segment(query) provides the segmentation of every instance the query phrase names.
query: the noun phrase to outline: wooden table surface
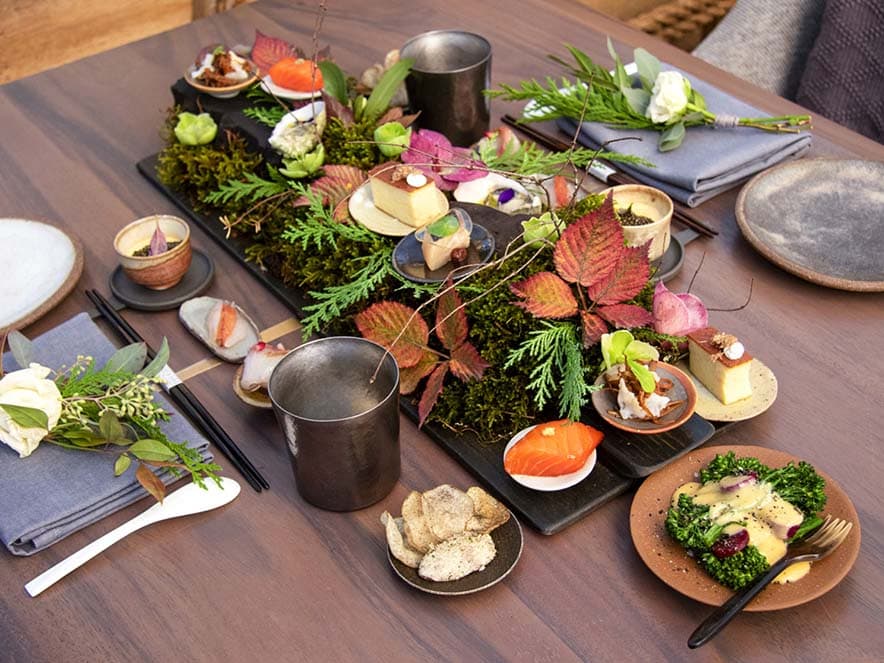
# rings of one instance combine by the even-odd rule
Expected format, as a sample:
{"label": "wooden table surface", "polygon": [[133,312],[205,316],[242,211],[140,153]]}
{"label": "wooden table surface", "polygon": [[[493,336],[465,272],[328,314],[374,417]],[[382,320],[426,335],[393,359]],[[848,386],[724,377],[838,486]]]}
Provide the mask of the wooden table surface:
{"label": "wooden table surface", "polygon": [[[861,554],[848,577],[824,597],[788,611],[740,615],[719,637],[701,650],[689,653],[685,639],[710,609],[669,589],[647,570],[633,548],[628,529],[629,492],[552,538],[526,529],[524,553],[513,573],[501,584],[476,595],[447,599],[415,592],[391,573],[378,516],[385,507],[396,512],[407,492],[446,482],[467,487],[475,480],[406,419],[402,418],[402,478],[392,494],[376,506],[345,514],[325,512],[305,504],[297,494],[280,434],[270,412],[246,408],[230,392],[233,367],[225,365],[190,380],[190,386],[270,480],[272,489],[259,495],[245,486],[240,498],[222,510],[156,525],[129,537],[34,600],[23,592],[26,581],[146,507],[141,502],[27,559],[2,553],[0,580],[0,661],[267,660],[788,660],[879,660],[884,654],[884,579],[880,489],[884,464],[881,406],[884,294],[856,294],[818,287],[785,273],[759,256],[743,239],[733,218],[736,189],[698,208],[721,235],[689,244],[684,271],[669,285],[682,292],[704,253],[706,261],[692,289],[713,309],[738,306],[755,278],[751,305],[738,312],[712,312],[712,321],[738,335],[778,375],[780,396],[769,412],[717,435],[715,444],[754,444],[790,452],[814,463],[842,484],[858,510],[863,530]],[[135,171],[135,162],[161,149],[159,129],[171,100],[169,89],[202,45],[214,42],[251,43],[255,29],[310,47],[316,3],[260,2],[0,87],[0,215],[48,220],[78,235],[85,244],[85,271],[76,292],[25,332],[33,337],[89,307],[84,288],[107,290],[107,277],[116,264],[111,242],[117,229],[136,217],[178,210]],[[606,63],[605,34],[613,36],[622,53],[635,44],[778,115],[799,108],[568,0],[505,2],[456,0],[373,3],[332,1],[320,36],[344,71],[357,73],[411,36],[429,29],[456,27],[481,33],[492,42],[494,84],[559,73],[545,56],[571,42]],[[194,228],[194,243],[217,261],[210,294],[239,301],[264,328],[291,316],[289,311],[200,230]],[[173,349],[172,366],[179,369],[206,356],[171,313],[128,313],[128,318],[154,345],[166,334]],[[811,156],[854,156],[884,161],[884,147],[817,117]],[[494,117],[518,108],[495,101]]]}

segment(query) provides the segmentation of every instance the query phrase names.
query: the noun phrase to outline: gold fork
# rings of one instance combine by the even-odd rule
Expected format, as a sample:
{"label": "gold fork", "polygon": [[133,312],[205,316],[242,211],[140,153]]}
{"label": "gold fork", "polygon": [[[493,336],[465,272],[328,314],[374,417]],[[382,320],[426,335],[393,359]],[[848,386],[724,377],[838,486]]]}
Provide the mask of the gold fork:
{"label": "gold fork", "polygon": [[692,649],[703,645],[720,631],[759,593],[777,576],[786,568],[795,563],[805,561],[817,561],[829,555],[846,539],[854,523],[829,516],[815,532],[786,556],[773,564],[770,569],[753,582],[736,593],[727,601],[711,613],[689,638],[688,645]]}

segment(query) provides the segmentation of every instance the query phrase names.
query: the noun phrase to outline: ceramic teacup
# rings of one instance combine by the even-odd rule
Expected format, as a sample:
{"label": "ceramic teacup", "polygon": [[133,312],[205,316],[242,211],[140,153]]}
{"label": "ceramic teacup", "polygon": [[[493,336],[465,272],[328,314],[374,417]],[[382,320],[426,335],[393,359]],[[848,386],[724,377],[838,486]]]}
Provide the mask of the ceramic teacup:
{"label": "ceramic teacup", "polygon": [[[152,215],[132,222],[117,233],[114,242],[114,247],[124,272],[129,279],[138,284],[153,290],[165,290],[179,283],[189,269],[192,257],[189,226],[183,219],[170,215]],[[168,244],[179,243],[168,250],[156,255],[134,255],[148,247],[157,228],[164,234]]]}
{"label": "ceramic teacup", "polygon": [[672,199],[661,190],[648,186],[637,184],[626,184],[613,187],[600,192],[604,195],[613,194],[615,210],[620,211],[630,209],[636,215],[646,217],[651,220],[651,223],[640,225],[622,225],[625,240],[628,246],[639,246],[651,241],[649,249],[649,260],[654,261],[660,259],[668,249],[671,238],[670,230],[673,207]]}

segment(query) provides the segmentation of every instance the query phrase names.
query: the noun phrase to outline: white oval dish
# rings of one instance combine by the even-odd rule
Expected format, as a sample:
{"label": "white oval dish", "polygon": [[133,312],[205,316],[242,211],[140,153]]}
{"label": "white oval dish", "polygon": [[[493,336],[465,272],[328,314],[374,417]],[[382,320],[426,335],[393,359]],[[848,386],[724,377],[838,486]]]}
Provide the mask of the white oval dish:
{"label": "white oval dish", "polygon": [[[573,486],[585,479],[591,473],[595,466],[597,458],[597,450],[594,449],[583,466],[578,471],[558,476],[539,476],[515,474],[508,475],[516,482],[524,486],[535,490],[549,492],[563,490]],[[505,448],[503,454],[504,459],[509,450],[530,431],[537,426],[535,425],[526,428],[515,434]]]}
{"label": "white oval dish", "polygon": [[273,82],[269,74],[261,78],[261,88],[265,91],[281,99],[298,100],[305,100],[321,96],[323,89],[319,89],[312,92],[302,92],[280,87]]}

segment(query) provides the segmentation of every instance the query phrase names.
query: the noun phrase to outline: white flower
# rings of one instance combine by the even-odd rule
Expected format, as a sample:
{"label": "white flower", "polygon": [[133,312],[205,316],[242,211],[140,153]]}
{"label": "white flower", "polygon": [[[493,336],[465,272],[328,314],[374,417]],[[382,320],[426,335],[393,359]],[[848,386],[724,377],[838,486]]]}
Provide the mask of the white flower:
{"label": "white flower", "polygon": [[0,404],[17,405],[41,410],[46,413],[48,420],[48,428],[26,428],[15,422],[4,409],[0,407],[0,440],[18,452],[21,457],[26,457],[36,449],[40,442],[57,423],[62,410],[62,397],[54,381],[47,379],[50,369],[33,362],[30,367],[9,373],[0,380]]}
{"label": "white flower", "polygon": [[653,86],[651,98],[645,114],[656,124],[668,124],[677,121],[685,111],[690,93],[690,83],[680,73],[673,71],[665,71],[658,74]]}

